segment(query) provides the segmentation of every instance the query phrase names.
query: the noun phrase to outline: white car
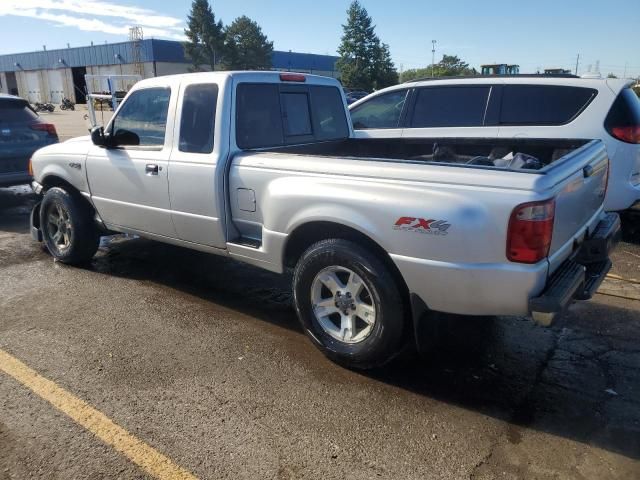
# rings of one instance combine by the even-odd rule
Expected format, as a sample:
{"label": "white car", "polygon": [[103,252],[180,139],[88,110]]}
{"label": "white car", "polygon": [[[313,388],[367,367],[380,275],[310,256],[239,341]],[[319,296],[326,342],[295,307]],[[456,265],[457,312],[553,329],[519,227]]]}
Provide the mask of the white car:
{"label": "white car", "polygon": [[418,80],[383,89],[356,102],[349,107],[357,138],[433,138],[454,137],[477,138],[542,138],[557,139],[570,138],[601,139],[605,144],[611,162],[609,185],[605,206],[607,211],[621,211],[631,208],[640,209],[640,101],[631,88],[631,82],[618,79],[588,79],[571,76],[520,75],[511,77],[461,77],[453,79]]}

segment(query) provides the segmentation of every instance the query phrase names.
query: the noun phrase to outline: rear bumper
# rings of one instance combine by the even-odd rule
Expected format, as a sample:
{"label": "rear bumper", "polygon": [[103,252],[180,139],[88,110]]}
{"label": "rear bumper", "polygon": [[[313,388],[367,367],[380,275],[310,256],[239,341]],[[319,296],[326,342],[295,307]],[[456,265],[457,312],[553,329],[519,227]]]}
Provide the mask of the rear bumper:
{"label": "rear bumper", "polygon": [[549,326],[558,314],[565,310],[570,303],[575,300],[587,300],[592,297],[611,268],[610,254],[620,240],[621,232],[619,215],[615,213],[608,213],[598,224],[592,236],[584,241],[579,250],[569,259],[564,262],[549,279],[541,295],[529,300],[529,309],[534,321],[545,326]]}

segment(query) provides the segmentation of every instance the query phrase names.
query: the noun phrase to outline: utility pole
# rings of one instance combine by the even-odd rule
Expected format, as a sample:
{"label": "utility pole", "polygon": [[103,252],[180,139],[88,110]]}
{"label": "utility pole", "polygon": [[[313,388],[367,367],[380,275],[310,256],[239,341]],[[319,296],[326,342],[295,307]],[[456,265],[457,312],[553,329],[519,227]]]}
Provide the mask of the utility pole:
{"label": "utility pole", "polygon": [[435,58],[435,48],[437,41],[438,40],[432,40],[432,79],[434,76]]}
{"label": "utility pole", "polygon": [[624,73],[622,78],[625,79],[626,79],[627,69],[627,63],[629,62],[625,62]]}
{"label": "utility pole", "polygon": [[575,73],[576,77],[578,75],[578,71],[580,56],[580,54],[577,54],[577,57],[575,69]]}

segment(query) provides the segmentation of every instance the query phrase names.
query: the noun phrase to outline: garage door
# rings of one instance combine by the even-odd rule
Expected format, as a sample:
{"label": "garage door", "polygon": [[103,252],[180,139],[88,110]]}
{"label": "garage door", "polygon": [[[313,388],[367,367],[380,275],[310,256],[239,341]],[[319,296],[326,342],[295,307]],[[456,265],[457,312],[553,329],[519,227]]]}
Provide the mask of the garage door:
{"label": "garage door", "polygon": [[59,70],[48,70],[47,74],[49,90],[49,98],[52,103],[61,103],[64,96],[64,78],[63,71]]}
{"label": "garage door", "polygon": [[30,72],[25,72],[25,76],[27,88],[27,98],[31,103],[40,102],[42,101],[40,81],[40,76],[39,72],[33,71],[28,71]]}

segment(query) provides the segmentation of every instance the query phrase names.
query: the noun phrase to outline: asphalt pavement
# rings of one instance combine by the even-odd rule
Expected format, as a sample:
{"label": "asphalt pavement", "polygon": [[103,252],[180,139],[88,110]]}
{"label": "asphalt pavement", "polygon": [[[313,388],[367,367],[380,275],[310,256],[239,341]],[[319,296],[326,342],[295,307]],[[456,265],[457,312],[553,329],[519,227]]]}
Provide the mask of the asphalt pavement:
{"label": "asphalt pavement", "polygon": [[[303,335],[291,305],[290,279],[223,258],[127,236],[105,237],[95,260],[83,269],[58,264],[28,235],[28,214],[37,197],[26,186],[0,190],[0,479],[44,478],[48,479],[145,478],[152,476],[145,459],[155,458],[201,478],[222,479],[640,479],[640,245],[631,241],[618,245],[612,273],[592,301],[575,304],[552,328],[540,328],[524,318],[448,317],[443,322],[437,349],[425,358],[406,357],[377,372],[362,373],[346,370],[328,361]],[[63,139],[86,133],[85,111],[47,113]],[[23,364],[20,375],[8,375],[8,359]],[[122,446],[128,441],[144,445],[133,454]],[[108,422],[127,432],[109,437]],[[99,412],[105,419],[85,415],[87,409]],[[47,382],[38,391],[33,381]]]}
{"label": "asphalt pavement", "polygon": [[[640,301],[632,300],[639,271],[640,247],[625,242],[616,250],[614,274],[626,279],[624,292],[613,278],[591,302],[577,304],[550,329],[544,329],[522,318],[449,318],[436,351],[426,358],[405,358],[378,372],[360,373],[343,369],[324,358],[302,334],[293,310],[288,279],[221,257],[212,256],[138,238],[107,237],[91,266],[75,269],[55,262],[28,234],[28,213],[36,198],[27,187],[0,189],[0,348],[88,404],[187,471],[200,478],[259,479],[423,479],[556,478],[571,479],[640,478]],[[0,372],[0,478],[146,478],[146,471],[13,378]]]}

